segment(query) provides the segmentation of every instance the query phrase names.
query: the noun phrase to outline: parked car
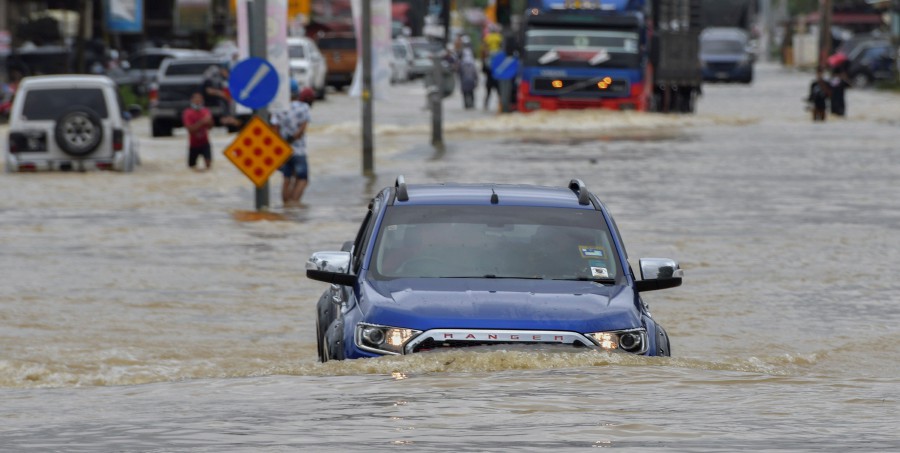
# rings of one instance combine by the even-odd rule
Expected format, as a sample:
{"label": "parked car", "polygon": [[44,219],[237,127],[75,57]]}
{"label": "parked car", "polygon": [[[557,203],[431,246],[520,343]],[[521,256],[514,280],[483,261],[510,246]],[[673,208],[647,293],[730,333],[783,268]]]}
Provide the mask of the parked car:
{"label": "parked car", "polygon": [[170,58],[209,57],[210,53],[202,50],[194,49],[168,48],[146,48],[133,53],[128,60],[128,68],[127,73],[135,82],[138,94],[147,94],[152,84],[156,83],[157,74],[163,61]]}
{"label": "parked car", "polygon": [[874,81],[887,80],[892,80],[896,78],[897,70],[896,64],[897,50],[889,39],[870,39],[857,43],[846,55],[847,74],[853,86],[864,87],[871,85]]}
{"label": "parked car", "polygon": [[308,37],[287,37],[290,72],[292,77],[302,87],[310,87],[315,91],[317,99],[326,99],[326,80],[328,68],[324,58],[315,42]]}
{"label": "parked car", "polygon": [[326,83],[338,90],[341,90],[352,82],[357,62],[356,36],[351,32],[334,32],[332,33],[326,33],[319,37],[316,42],[321,52],[325,58],[327,69]]}
{"label": "parked car", "polygon": [[413,53],[413,57],[410,64],[409,73],[411,79],[422,78],[427,76],[432,72],[433,64],[432,60],[434,53],[440,50],[440,46],[431,41],[426,38],[419,37],[409,39],[409,43]]}
{"label": "parked car", "polygon": [[[182,127],[181,113],[189,106],[191,94],[196,91],[201,90],[204,80],[204,75],[210,68],[215,66],[228,67],[228,61],[215,56],[209,57],[168,58],[163,61],[157,74],[157,82],[152,88],[149,96],[150,108],[151,133],[153,137],[171,136],[174,128]],[[222,106],[216,105],[207,106],[218,126],[222,117],[230,114]]]}
{"label": "parked car", "polygon": [[410,80],[410,69],[413,58],[413,52],[411,44],[405,38],[395,38],[392,43],[391,78],[391,83],[398,83]]}
{"label": "parked car", "polygon": [[750,42],[749,35],[743,29],[731,27],[711,27],[703,30],[700,35],[700,56],[702,67],[703,79],[707,81],[740,82],[750,84],[753,79],[754,56]]}
{"label": "parked car", "polygon": [[622,239],[606,206],[577,179],[562,187],[491,184],[407,184],[401,175],[393,186],[382,189],[372,200],[354,241],[347,241],[340,250],[314,253],[307,262],[307,277],[330,284],[318,301],[316,324],[318,352],[321,361],[409,354],[475,346],[524,347],[558,347],[573,351],[590,350],[625,352],[634,354],[668,356],[671,351],[667,333],[652,317],[640,293],[681,285],[682,272],[678,263],[671,259],[653,258],[640,260],[641,280],[637,280],[629,264]]}
{"label": "parked car", "polygon": [[117,170],[130,173],[139,162],[138,145],[132,134],[129,120],[140,113],[140,108],[136,106],[126,109],[118,92],[115,82],[103,75],[49,75],[25,77],[21,82],[11,109],[5,167],[6,172],[49,170]]}

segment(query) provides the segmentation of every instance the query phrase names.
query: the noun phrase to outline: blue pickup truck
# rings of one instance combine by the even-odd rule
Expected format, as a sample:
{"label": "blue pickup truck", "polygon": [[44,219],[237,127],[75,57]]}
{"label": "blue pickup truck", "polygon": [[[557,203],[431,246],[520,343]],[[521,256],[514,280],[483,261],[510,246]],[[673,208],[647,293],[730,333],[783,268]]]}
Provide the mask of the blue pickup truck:
{"label": "blue pickup truck", "polygon": [[670,356],[670,342],[664,329],[653,319],[640,293],[679,286],[683,276],[678,262],[663,258],[640,259],[641,280],[636,279],[615,223],[603,203],[577,179],[561,187],[491,184],[407,184],[401,175],[393,186],[382,189],[372,200],[354,241],[347,241],[341,250],[313,253],[306,265],[307,278],[331,284],[317,303],[317,342],[320,361],[409,354],[465,347],[535,347],[611,351],[654,356]]}

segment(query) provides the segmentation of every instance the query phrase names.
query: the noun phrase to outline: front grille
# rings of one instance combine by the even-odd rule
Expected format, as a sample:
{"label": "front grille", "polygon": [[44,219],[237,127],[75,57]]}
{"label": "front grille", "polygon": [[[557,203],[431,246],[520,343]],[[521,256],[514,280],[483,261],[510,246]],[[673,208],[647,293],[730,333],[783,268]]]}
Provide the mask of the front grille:
{"label": "front grille", "polygon": [[[545,94],[565,96],[570,96],[574,95],[579,96],[590,95],[591,97],[602,96],[616,96],[627,95],[630,89],[629,84],[626,80],[617,79],[613,79],[611,84],[605,89],[600,89],[597,84],[603,79],[589,78],[535,78],[533,86],[533,90],[535,94]],[[553,82],[562,83],[562,88],[553,88]],[[577,89],[571,90],[567,88],[577,84],[582,84]]]}
{"label": "front grille", "polygon": [[562,345],[557,342],[530,342],[526,343],[522,342],[498,341],[465,341],[459,340],[439,341],[432,339],[428,339],[415,346],[413,353],[438,350],[454,349],[481,346],[523,345],[527,345],[531,346],[538,345],[567,346],[577,349],[585,348],[586,346],[579,342],[566,345]]}
{"label": "front grille", "polygon": [[715,63],[707,63],[707,68],[712,71],[717,72],[729,72],[735,69],[737,63],[729,62],[717,62]]}

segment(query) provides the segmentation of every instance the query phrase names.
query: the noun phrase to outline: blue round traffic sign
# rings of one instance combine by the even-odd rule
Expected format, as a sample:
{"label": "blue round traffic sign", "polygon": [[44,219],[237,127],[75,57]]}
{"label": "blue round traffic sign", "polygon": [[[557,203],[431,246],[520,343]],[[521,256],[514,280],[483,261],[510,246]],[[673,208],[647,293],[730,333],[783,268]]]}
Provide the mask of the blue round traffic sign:
{"label": "blue round traffic sign", "polygon": [[510,80],[516,77],[518,70],[519,63],[517,57],[501,52],[497,52],[490,58],[491,69],[493,77],[497,80]]}
{"label": "blue round traffic sign", "polygon": [[233,99],[240,104],[252,109],[262,108],[269,104],[276,96],[279,86],[279,77],[273,65],[264,59],[256,57],[251,57],[239,62],[232,68],[229,79],[229,88]]}

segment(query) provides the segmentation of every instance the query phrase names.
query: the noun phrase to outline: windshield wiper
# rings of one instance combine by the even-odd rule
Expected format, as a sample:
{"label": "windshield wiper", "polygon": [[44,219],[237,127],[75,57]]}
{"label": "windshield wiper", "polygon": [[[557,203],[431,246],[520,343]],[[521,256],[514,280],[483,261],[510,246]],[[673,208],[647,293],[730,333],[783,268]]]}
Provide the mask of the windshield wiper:
{"label": "windshield wiper", "polygon": [[606,285],[611,285],[616,283],[616,280],[611,278],[599,278],[583,276],[578,276],[573,278],[566,278],[554,279],[552,280],[567,281],[589,281]]}

